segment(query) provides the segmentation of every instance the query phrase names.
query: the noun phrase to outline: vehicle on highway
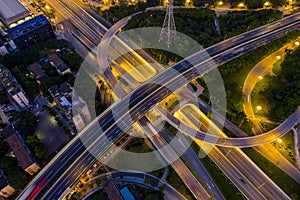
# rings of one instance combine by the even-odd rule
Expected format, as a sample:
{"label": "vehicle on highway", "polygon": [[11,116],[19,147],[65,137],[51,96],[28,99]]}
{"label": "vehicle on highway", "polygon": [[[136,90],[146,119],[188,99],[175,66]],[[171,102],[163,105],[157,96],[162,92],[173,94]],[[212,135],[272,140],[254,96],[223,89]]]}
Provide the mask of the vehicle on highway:
{"label": "vehicle on highway", "polygon": [[34,199],[34,198],[43,187],[46,183],[48,180],[46,177],[45,179],[44,179],[40,182],[39,183],[32,191],[26,199],[26,200],[30,200]]}

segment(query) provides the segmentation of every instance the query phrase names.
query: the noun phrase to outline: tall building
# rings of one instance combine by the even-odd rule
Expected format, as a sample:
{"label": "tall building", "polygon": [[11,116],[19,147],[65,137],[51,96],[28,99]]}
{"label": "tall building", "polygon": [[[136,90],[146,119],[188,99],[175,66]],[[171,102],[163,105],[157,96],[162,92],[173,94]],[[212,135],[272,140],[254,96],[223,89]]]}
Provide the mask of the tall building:
{"label": "tall building", "polygon": [[30,103],[28,99],[25,95],[23,91],[19,90],[18,91],[14,91],[13,95],[12,93],[10,93],[15,102],[19,104],[18,105],[22,108],[24,108],[30,105]]}
{"label": "tall building", "polygon": [[84,129],[85,125],[85,124],[80,114],[77,114],[73,116],[73,121],[78,131],[80,131]]}
{"label": "tall building", "polygon": [[6,47],[6,41],[1,38],[1,35],[0,37],[0,55],[3,56],[9,53]]}
{"label": "tall building", "polygon": [[[78,130],[82,130],[85,126],[91,122],[92,118],[87,105],[86,102],[79,97],[80,98],[73,99],[72,105],[73,107],[73,116],[74,114],[73,120],[76,126],[76,127]],[[79,124],[79,120],[76,118],[80,118],[76,115],[79,115],[81,120]],[[78,128],[79,127],[84,127],[82,128]]]}
{"label": "tall building", "polygon": [[11,125],[3,129],[1,133],[4,139],[7,143],[15,155],[17,159],[19,164],[23,169],[25,171],[31,175],[32,175],[37,172],[40,168],[30,151],[25,144],[22,138],[21,137],[13,127],[12,125]]}
{"label": "tall building", "polygon": [[2,84],[6,89],[8,93],[21,108],[25,108],[25,107],[29,106],[30,103],[25,93],[22,88],[18,83],[11,73],[7,68],[0,66],[0,81]]}
{"label": "tall building", "polygon": [[47,40],[51,38],[55,38],[55,35],[52,28],[50,23],[45,16],[41,15],[34,18],[24,22],[21,24],[15,27],[11,28],[7,30],[8,35],[10,38],[14,43],[19,50],[22,50],[29,46],[37,43],[43,41]]}

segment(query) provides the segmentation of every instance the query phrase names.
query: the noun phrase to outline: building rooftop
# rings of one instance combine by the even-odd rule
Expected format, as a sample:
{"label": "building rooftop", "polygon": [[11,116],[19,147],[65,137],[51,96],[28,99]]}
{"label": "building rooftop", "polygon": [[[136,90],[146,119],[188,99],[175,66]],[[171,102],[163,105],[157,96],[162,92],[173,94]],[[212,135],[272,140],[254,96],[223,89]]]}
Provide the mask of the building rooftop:
{"label": "building rooftop", "polygon": [[44,70],[42,69],[41,68],[38,63],[34,63],[30,65],[29,64],[28,69],[32,74],[36,80],[38,80],[42,81],[47,79],[48,77]]}
{"label": "building rooftop", "polygon": [[1,16],[3,20],[7,21],[20,16],[27,13],[29,14],[29,11],[17,0],[0,0],[0,16]]}
{"label": "building rooftop", "polygon": [[65,82],[61,84],[59,88],[59,92],[65,95],[66,95],[72,92],[72,89],[68,83]]}
{"label": "building rooftop", "polygon": [[65,96],[63,96],[60,98],[60,102],[62,106],[67,107],[71,107],[72,105]]}
{"label": "building rooftop", "polygon": [[[49,22],[45,16],[41,15],[38,16],[23,23],[13,28],[7,30],[7,32],[10,36],[13,40],[14,39],[18,38],[27,33],[31,31],[39,28],[47,24],[49,24]],[[1,0],[0,1],[1,3]]]}
{"label": "building rooftop", "polygon": [[49,88],[48,89],[49,93],[54,97],[58,96],[59,94],[58,86],[56,85],[53,86]]}
{"label": "building rooftop", "polygon": [[23,142],[23,141],[18,135],[12,126],[9,126],[2,130],[2,135],[4,139],[5,139],[11,150],[12,150],[16,157],[19,163],[24,170],[28,167],[34,163],[35,163],[30,155],[29,150],[28,150]]}
{"label": "building rooftop", "polygon": [[125,187],[120,190],[120,191],[122,195],[125,200],[135,200],[135,199],[127,187]]}
{"label": "building rooftop", "polygon": [[48,56],[48,57],[50,61],[51,62],[56,66],[54,67],[58,67],[65,64],[61,58],[55,53],[52,54]]}
{"label": "building rooftop", "polygon": [[116,187],[112,179],[108,184],[106,188],[105,186],[104,192],[105,191],[109,197],[109,199],[119,200],[123,200],[122,196],[120,195],[119,191]]}

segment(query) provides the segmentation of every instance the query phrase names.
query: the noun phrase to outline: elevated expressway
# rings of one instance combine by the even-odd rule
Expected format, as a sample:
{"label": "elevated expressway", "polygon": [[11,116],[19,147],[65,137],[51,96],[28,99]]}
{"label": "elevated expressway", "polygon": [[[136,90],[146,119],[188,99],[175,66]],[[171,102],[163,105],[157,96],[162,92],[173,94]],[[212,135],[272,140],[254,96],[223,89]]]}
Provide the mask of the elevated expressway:
{"label": "elevated expressway", "polygon": [[[260,146],[262,145],[255,147],[254,148],[263,155],[267,157],[269,160],[275,164],[279,165],[279,167],[293,178],[298,182],[299,182],[299,174],[295,169],[290,163],[281,161],[282,156],[281,156],[270,150],[270,146],[263,148],[266,146]],[[225,118],[226,121],[225,126],[232,132],[236,134],[240,137],[244,137],[248,135],[242,131],[237,127]],[[271,24],[266,26],[270,27],[269,28],[273,28],[280,25],[282,22],[280,21],[278,22],[274,22]],[[288,131],[289,127],[285,130],[281,129],[281,133],[283,134],[284,132]],[[147,10],[153,10],[158,8],[147,8]],[[220,119],[220,116],[218,121],[223,121],[223,119]],[[111,30],[118,30],[118,28],[115,28]],[[268,28],[267,28],[263,30],[263,32],[268,29]],[[120,23],[126,24],[124,21]],[[237,36],[238,39],[241,36]],[[233,38],[234,41],[237,38]],[[125,19],[126,21],[129,17]],[[248,35],[246,36],[252,36],[250,35],[252,34]],[[285,19],[288,21],[288,18]],[[110,36],[112,35],[111,33]]]}
{"label": "elevated expressway", "polygon": [[[162,86],[163,84],[174,91],[185,83],[176,81],[176,77],[174,73],[170,73],[166,70],[158,75],[150,82],[157,81],[158,85],[154,84],[145,83],[141,86],[133,91],[131,96],[127,96],[112,106],[90,124],[61,151],[41,172],[22,195],[19,199],[24,199],[36,184],[43,180],[48,180],[45,186],[34,199],[41,199],[44,193],[49,189],[48,195],[43,197],[46,199],[55,199],[80,175],[80,171],[94,158],[84,146],[89,146],[89,150],[94,152],[95,154],[102,155],[111,144],[111,142],[119,138],[124,130],[128,129],[132,124],[125,123],[130,119],[126,118],[131,114],[131,118],[138,119],[169,94]],[[269,34],[256,39],[250,43],[241,44],[238,48],[243,47],[248,50],[255,48],[262,44],[273,40],[288,31],[299,28],[299,23],[295,22],[290,26],[283,25],[284,27]],[[199,72],[203,74],[212,69],[205,68],[193,70],[200,66],[191,67],[185,60],[173,66],[173,68],[184,75],[187,80],[191,80],[195,77],[200,75]],[[231,54],[238,49],[234,48],[223,53],[213,56],[215,60],[220,61],[233,59],[236,55]],[[62,180],[55,188],[50,186],[58,177]],[[240,36],[234,39],[239,42],[243,40],[248,40],[244,36]],[[130,111],[123,110],[125,104],[130,106]],[[116,114],[120,117],[115,120],[113,114],[113,109]],[[84,145],[81,140],[82,136],[86,138]],[[116,122],[123,125],[121,128],[117,126]],[[298,16],[292,16],[296,22]],[[254,41],[256,45],[251,45]],[[259,31],[255,30],[257,35]],[[221,43],[219,48],[223,47]],[[248,146],[257,144],[253,143]],[[202,62],[203,66],[206,63]],[[110,139],[108,141],[106,137]]]}
{"label": "elevated expressway", "polygon": [[[282,136],[292,129],[299,121],[300,117],[300,106],[288,119],[279,126],[273,130],[263,134],[257,135],[252,137],[236,138],[227,138],[221,137],[198,131],[182,123],[171,115],[165,116],[167,121],[173,126],[182,132],[193,137],[206,142],[220,146],[229,147],[246,147],[255,146],[271,142]],[[117,32],[119,29],[124,27],[130,19],[138,14],[134,14],[121,20],[110,29],[107,32],[104,37],[104,44],[99,46],[100,51],[100,56],[99,63],[102,63],[103,68],[99,70],[103,72],[109,70],[109,65],[105,59],[108,51],[108,46],[112,38]],[[258,47],[259,46],[254,42],[258,40],[256,38],[245,42],[246,44],[241,44],[231,49],[225,51],[224,53],[229,52],[231,57],[223,57],[217,58],[217,62],[214,63],[222,64],[236,57],[230,52],[237,53],[242,54],[250,50]],[[200,65],[203,58],[207,58],[205,52],[201,51],[179,62],[184,64],[184,68],[193,66],[196,67]],[[281,30],[276,37],[269,33],[258,37],[263,39],[259,43],[259,45],[267,43],[282,36]],[[296,25],[292,24],[287,26],[292,30],[296,30],[299,29],[299,22],[296,22]],[[194,78],[189,78],[185,77],[188,81],[188,82],[192,80],[198,76],[195,76],[199,71],[195,70],[193,72]],[[208,62],[204,62],[201,67],[213,68]],[[177,70],[175,65],[174,69],[181,73],[181,69]],[[208,72],[208,71],[198,74],[199,76],[204,74]],[[212,56],[212,60],[215,60],[216,56]],[[171,91],[173,92],[181,87],[179,87]],[[203,69],[199,68],[197,69],[200,71]],[[206,50],[209,52],[210,47]],[[159,113],[163,114],[164,110]],[[246,45],[250,45],[247,48]],[[286,33],[286,29],[284,32],[283,33]],[[162,85],[165,87],[167,85]]]}
{"label": "elevated expressway", "polygon": [[[204,146],[208,146],[207,154],[245,196],[246,198],[255,199],[273,198],[275,196],[280,197],[280,199],[289,199],[289,197],[267,176],[239,149],[233,148],[219,148],[206,144]],[[120,28],[126,25],[131,16],[122,20],[121,20],[111,28],[103,38],[103,42],[99,45],[100,58],[98,63],[108,66],[109,65],[106,61],[107,49],[112,38]],[[163,138],[158,135],[156,130],[146,118],[142,117],[138,122],[145,131],[146,134],[154,144],[160,151],[165,142]],[[178,125],[185,128],[190,127],[183,124],[161,107],[157,106],[154,109],[171,124],[179,130],[181,130]],[[222,131],[215,127],[213,132],[209,129],[209,134],[221,135],[225,135]],[[152,137],[148,135],[151,130],[155,132]],[[198,124],[198,117],[194,123]],[[104,78],[109,81],[109,80],[104,74]],[[166,153],[162,151],[162,155],[167,154]],[[189,97],[184,99],[194,99]],[[178,93],[181,95],[182,91]],[[193,159],[192,162],[188,162],[193,164]],[[222,155],[224,159],[221,159]],[[243,182],[239,181],[243,179]],[[239,170],[241,170],[241,174]]]}

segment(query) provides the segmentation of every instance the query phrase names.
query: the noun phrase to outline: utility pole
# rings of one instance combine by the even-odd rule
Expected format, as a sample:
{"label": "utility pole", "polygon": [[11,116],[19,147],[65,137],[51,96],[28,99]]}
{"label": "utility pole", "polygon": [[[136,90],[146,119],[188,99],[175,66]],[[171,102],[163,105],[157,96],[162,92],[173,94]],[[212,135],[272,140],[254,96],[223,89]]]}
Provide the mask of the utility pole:
{"label": "utility pole", "polygon": [[176,37],[176,27],[173,14],[173,0],[170,0],[170,4],[166,6],[166,14],[163,25],[159,39],[159,41],[166,40],[166,44],[168,45],[168,49],[171,43]]}

